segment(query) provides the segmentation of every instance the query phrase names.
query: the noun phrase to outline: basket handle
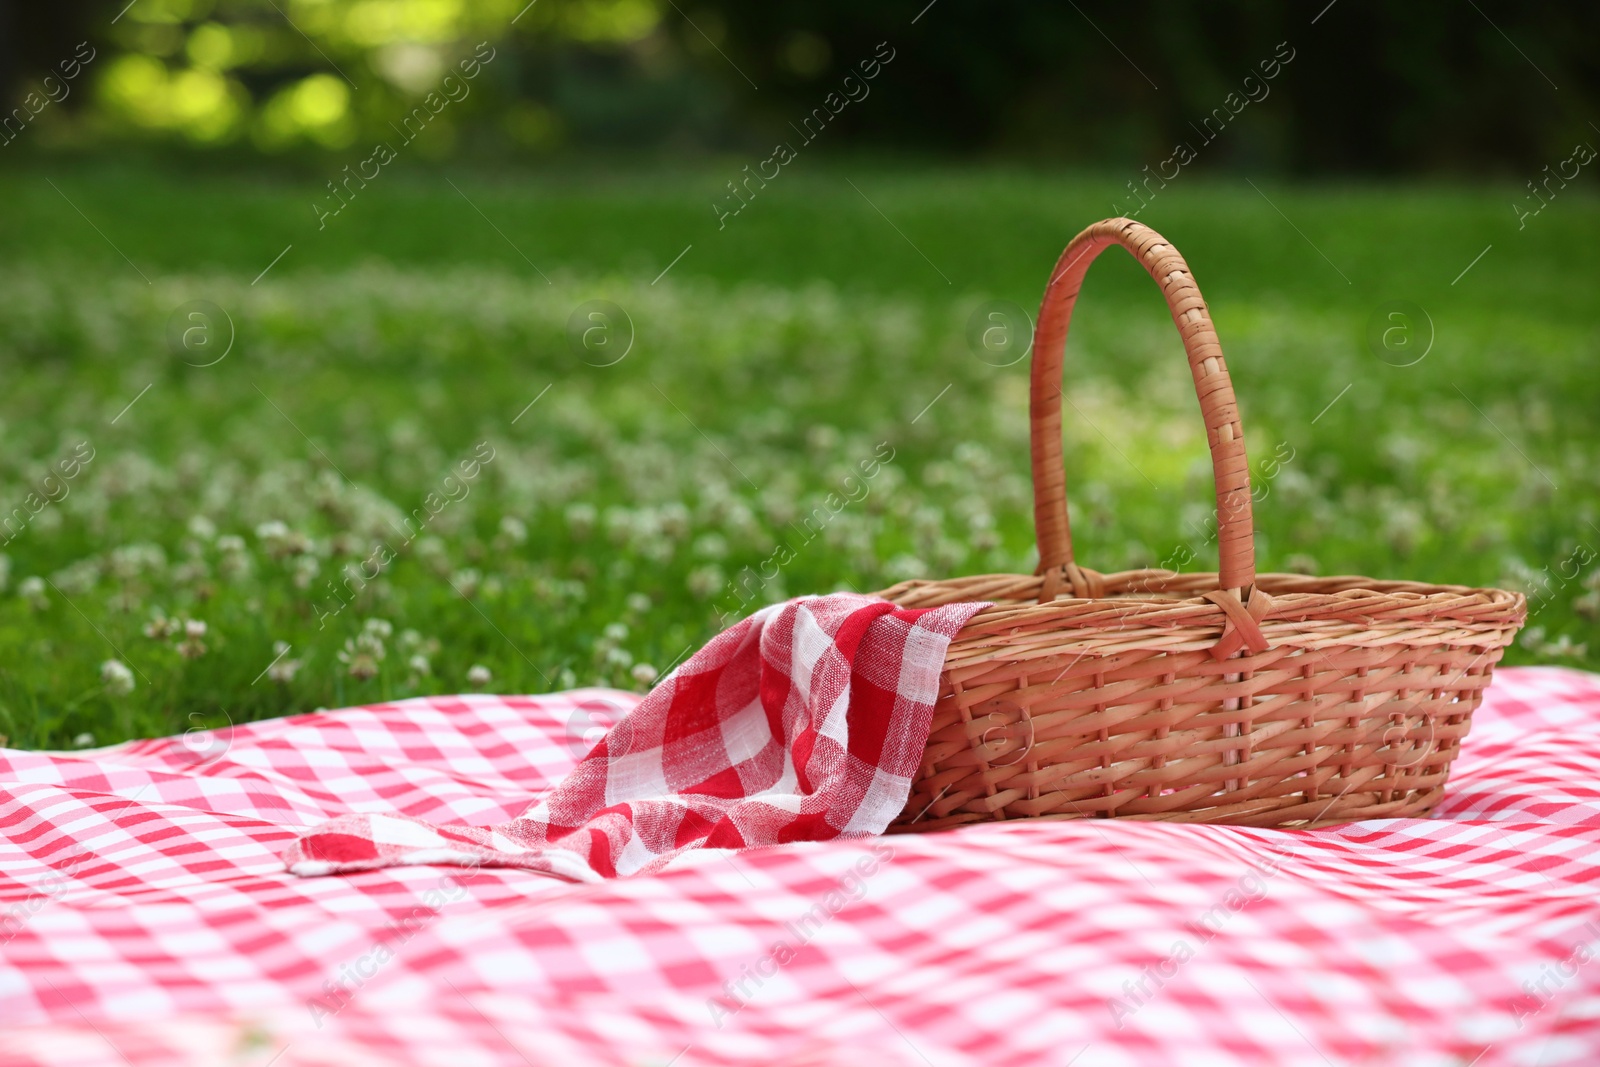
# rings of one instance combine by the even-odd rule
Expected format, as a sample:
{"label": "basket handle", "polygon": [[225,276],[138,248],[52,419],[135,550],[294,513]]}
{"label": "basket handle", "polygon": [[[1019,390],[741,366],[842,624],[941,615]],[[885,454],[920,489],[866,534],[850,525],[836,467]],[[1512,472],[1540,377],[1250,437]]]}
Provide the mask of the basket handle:
{"label": "basket handle", "polygon": [[[1091,225],[1074,238],[1060,257],[1044,294],[1033,349],[1030,390],[1030,430],[1036,530],[1040,556],[1038,575],[1066,575],[1078,596],[1082,572],[1074,564],[1067,508],[1062,446],[1062,369],[1065,343],[1073,309],[1089,265],[1105,248],[1119,244],[1138,260],[1160,286],[1183,341],[1206,427],[1213,463],[1219,532],[1219,587],[1247,600],[1255,579],[1252,512],[1249,469],[1236,400],[1212,320],[1186,263],[1176,249],[1155,231],[1129,218],[1112,218]],[[1052,593],[1060,580],[1048,582]]]}

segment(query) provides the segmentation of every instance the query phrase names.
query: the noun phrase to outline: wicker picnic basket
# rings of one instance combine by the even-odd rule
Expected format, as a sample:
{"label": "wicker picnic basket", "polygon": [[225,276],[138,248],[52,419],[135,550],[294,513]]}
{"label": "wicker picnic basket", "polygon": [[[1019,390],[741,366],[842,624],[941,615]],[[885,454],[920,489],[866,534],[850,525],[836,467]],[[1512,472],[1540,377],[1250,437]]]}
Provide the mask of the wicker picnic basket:
{"label": "wicker picnic basket", "polygon": [[[1185,261],[1158,233],[1120,217],[1090,225],[1067,246],[1044,293],[1032,356],[1030,421],[1039,566],[1034,576],[998,575],[901,583],[878,595],[907,607],[990,600],[949,645],[927,751],[907,806],[891,830],[935,830],[983,820],[1108,818],[1310,827],[1360,819],[1421,816],[1435,807],[1493,668],[1526,618],[1525,597],[1507,591],[1346,577],[1255,573],[1250,478],[1238,408],[1210,315]],[[1182,573],[1151,569],[1099,574],[1074,562],[1066,509],[1061,412],[1062,359],[1072,311],[1089,264],[1112,244],[1126,248],[1160,285],[1183,341],[1205,422],[1215,478],[1220,573]]]}

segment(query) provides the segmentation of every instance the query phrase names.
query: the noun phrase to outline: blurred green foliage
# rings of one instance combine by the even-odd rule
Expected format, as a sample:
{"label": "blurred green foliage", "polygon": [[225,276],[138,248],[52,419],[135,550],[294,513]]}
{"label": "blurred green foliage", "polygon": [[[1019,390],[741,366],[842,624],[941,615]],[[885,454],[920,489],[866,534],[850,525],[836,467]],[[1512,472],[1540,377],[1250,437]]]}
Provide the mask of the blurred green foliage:
{"label": "blurred green foliage", "polygon": [[[1168,0],[1057,6],[1030,2],[863,4],[850,0],[779,0],[764,5],[713,0],[59,0],[0,9],[0,90],[11,105],[28,99],[82,43],[95,54],[77,90],[49,109],[19,151],[152,143],[165,149],[262,155],[371,149],[432,95],[452,98],[415,147],[421,157],[547,154],[563,148],[663,155],[731,148],[765,155],[820,107],[832,112],[823,151],[978,153],[1138,168],[1169,158],[1179,143],[1204,144],[1199,167],[1297,172],[1496,172],[1528,180],[1595,133],[1600,72],[1590,47],[1600,32],[1600,6],[1428,0],[1410,5],[1356,0],[1307,7],[1250,0],[1198,4]],[[893,52],[894,64],[847,108],[827,103],[866,58]],[[480,78],[462,79],[459,61],[491,52]],[[1203,131],[1209,118],[1228,128],[1214,140]],[[21,125],[31,125],[35,105],[22,103]]]}
{"label": "blurred green foliage", "polygon": [[[98,88],[108,117],[145,130],[173,133],[203,145],[244,138],[268,152],[308,142],[330,149],[346,148],[360,136],[387,135],[384,126],[398,122],[414,101],[432,94],[464,105],[473,87],[454,67],[463,56],[495,57],[496,49],[473,52],[476,45],[500,38],[518,12],[528,31],[599,44],[629,44],[652,33],[661,15],[653,0],[547,1],[527,7],[525,0],[264,0],[218,4],[211,0],[138,0],[113,33],[120,53],[109,58]],[[554,137],[551,115],[532,103],[504,110],[499,118],[508,134],[536,145]],[[448,152],[461,121],[454,113],[441,119],[426,144],[433,153]],[[483,113],[481,96],[466,113]]]}
{"label": "blurred green foliage", "polygon": [[[81,32],[96,57],[85,65],[91,90],[51,117],[38,139],[46,147],[88,146],[141,139],[198,149],[239,148],[270,154],[299,149],[335,151],[399,136],[404,117],[425,105],[435,118],[416,150],[425,157],[448,156],[470,138],[504,147],[544,150],[561,145],[573,121],[588,144],[629,133],[628,117],[605,116],[605,94],[626,96],[636,124],[655,116],[669,118],[658,135],[693,122],[706,101],[682,99],[694,73],[672,55],[663,57],[662,18],[669,5],[655,0],[264,0],[136,0],[111,22],[97,6],[53,28],[58,39]],[[39,43],[26,66],[58,78]]]}

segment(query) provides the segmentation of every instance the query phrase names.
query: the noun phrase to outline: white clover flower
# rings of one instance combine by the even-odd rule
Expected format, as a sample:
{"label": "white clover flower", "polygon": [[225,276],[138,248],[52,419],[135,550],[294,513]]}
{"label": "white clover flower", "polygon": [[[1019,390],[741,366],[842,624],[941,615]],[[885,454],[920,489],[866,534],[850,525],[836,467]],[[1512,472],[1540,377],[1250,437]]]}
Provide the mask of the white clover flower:
{"label": "white clover flower", "polygon": [[792,493],[786,490],[781,491],[770,488],[760,496],[761,511],[765,518],[776,526],[785,526],[798,516],[798,508]]}
{"label": "white clover flower", "polygon": [[1400,554],[1410,554],[1427,531],[1427,522],[1422,510],[1412,502],[1399,502],[1385,512],[1381,530],[1393,550]]}
{"label": "white clover flower", "polygon": [[1574,643],[1569,634],[1561,634],[1553,641],[1546,641],[1540,649],[1541,654],[1554,658],[1562,658],[1581,659],[1587,656],[1587,643]]}
{"label": "white clover flower", "polygon": [[115,695],[127,695],[135,688],[134,672],[124,663],[116,658],[103,661],[100,667],[100,674],[107,691]]}
{"label": "white clover flower", "polygon": [[479,590],[482,579],[481,573],[476,568],[464,568],[455,572],[450,581],[460,594],[468,598],[474,597]]}
{"label": "white clover flower", "polygon": [[631,677],[637,682],[647,685],[655,681],[659,673],[652,665],[645,663],[640,663],[633,666],[630,672]]}
{"label": "white clover flower", "polygon": [[52,580],[58,589],[67,596],[79,595],[91,592],[99,581],[101,569],[99,561],[92,557],[74,563],[54,574]]}
{"label": "white clover flower", "polygon": [[626,605],[629,611],[639,614],[649,611],[652,605],[650,597],[642,592],[629,593],[626,599]]}
{"label": "white clover flower", "polygon": [[598,517],[597,509],[593,505],[586,503],[576,503],[566,507],[564,515],[569,531],[574,538],[580,540],[588,538],[592,533]]}
{"label": "white clover flower", "polygon": [[373,635],[364,633],[353,639],[347,639],[342,650],[337,653],[337,658],[346,665],[349,675],[359,680],[367,680],[377,676],[379,672],[379,663],[384,657],[384,650],[381,642]]}
{"label": "white clover flower", "polygon": [[174,620],[169,620],[158,610],[144,627],[143,632],[146,637],[158,640],[162,640],[175,633],[179,624]]}
{"label": "white clover flower", "polygon": [[46,582],[42,577],[36,575],[25,577],[18,585],[17,592],[34,610],[43,610],[49,606],[49,602],[45,594]]}
{"label": "white clover flower", "polygon": [[183,631],[186,637],[193,638],[199,638],[205,636],[207,632],[207,625],[204,621],[195,619],[186,619],[183,624]]}
{"label": "white clover flower", "polygon": [[181,585],[191,585],[204,580],[209,574],[209,568],[203,560],[193,559],[174,566],[170,571],[170,575],[174,583]]}
{"label": "white clover flower", "polygon": [[380,638],[389,638],[393,632],[393,625],[386,619],[374,617],[366,619],[363,625],[363,630]]}
{"label": "white clover flower", "polygon": [[681,502],[673,501],[662,506],[659,510],[659,523],[661,531],[671,538],[680,539],[687,535],[690,529],[690,513],[688,507]]}
{"label": "white clover flower", "polygon": [[189,519],[187,527],[190,534],[202,540],[212,540],[216,535],[216,525],[204,515],[196,514]]}
{"label": "white clover flower", "polygon": [[890,559],[885,566],[884,571],[891,578],[897,580],[913,579],[926,577],[928,573],[928,567],[923,561],[913,556],[902,554]]}
{"label": "white clover flower", "polygon": [[840,439],[840,433],[835,427],[825,424],[818,424],[808,430],[806,436],[807,445],[815,451],[823,453],[831,451],[837,447]]}
{"label": "white clover flower", "polygon": [[1521,636],[1519,643],[1529,651],[1541,657],[1582,659],[1587,653],[1587,645],[1583,643],[1574,643],[1569,634],[1562,634],[1553,639],[1547,638],[1544,626],[1535,626],[1525,630]]}
{"label": "white clover flower", "polygon": [[628,637],[629,629],[626,624],[619,622],[614,622],[607,625],[604,629],[603,633],[605,638],[611,641],[620,641]]}
{"label": "white clover flower", "polygon": [[414,673],[420,676],[425,676],[431,673],[430,663],[428,657],[420,653],[417,653],[410,656],[407,662],[410,670]]}
{"label": "white clover flower", "polygon": [[123,589],[111,594],[105,602],[107,607],[118,614],[129,614],[136,613],[143,605],[143,601],[136,590]]}
{"label": "white clover flower", "polygon": [[256,528],[256,535],[266,548],[268,555],[276,559],[280,559],[295,555],[313,553],[317,547],[305,534],[293,530],[281,521],[273,520],[259,524]]}
{"label": "white clover flower", "polygon": [[137,543],[115,548],[109,555],[109,570],[116,577],[126,579],[148,572],[157,572],[165,568],[167,561],[165,552],[160,546],[149,543]]}
{"label": "white clover flower", "polygon": [[726,576],[719,566],[713,564],[694,569],[688,576],[686,585],[689,592],[698,599],[704,600],[720,592],[726,585]]}
{"label": "white clover flower", "polygon": [[284,684],[291,683],[301,666],[301,661],[296,659],[287,659],[277,662],[268,668],[267,675],[270,680]]}
{"label": "white clover flower", "polygon": [[231,581],[237,581],[248,577],[254,569],[253,559],[247,550],[243,539],[235,535],[222,535],[216,542],[220,553],[219,570],[223,577]]}
{"label": "white clover flower", "polygon": [[75,736],[72,740],[71,744],[74,749],[85,749],[95,746],[95,737],[92,733],[84,732]]}
{"label": "white clover flower", "polygon": [[267,676],[273,681],[286,684],[292,681],[301,666],[301,660],[284,658],[291,646],[286,642],[280,640],[274,642],[273,649],[275,658],[266,671]]}
{"label": "white clover flower", "polygon": [[474,688],[483,688],[490,683],[492,676],[488,668],[480,664],[473,664],[466,673],[467,682]]}
{"label": "white clover flower", "polygon": [[300,589],[308,589],[321,570],[320,560],[314,555],[302,554],[294,557],[292,567],[293,573],[292,580],[294,585]]}
{"label": "white clover flower", "polygon": [[528,528],[522,520],[513,516],[504,516],[500,521],[499,526],[500,532],[512,544],[522,544],[526,542],[528,535]]}
{"label": "white clover flower", "polygon": [[691,547],[691,552],[696,556],[714,560],[722,559],[727,556],[729,549],[726,539],[719,534],[713,533],[706,533],[696,538]]}
{"label": "white clover flower", "polygon": [[942,573],[948,573],[956,569],[965,558],[967,551],[966,546],[960,542],[947,538],[940,538],[933,545],[930,554],[938,570]]}
{"label": "white clover flower", "polygon": [[761,528],[752,509],[741,500],[735,499],[727,507],[724,522],[727,530],[739,539],[750,539],[761,533]]}
{"label": "white clover flower", "polygon": [[629,668],[633,662],[632,655],[624,649],[616,648],[607,648],[604,654],[604,660],[607,664],[624,669]]}

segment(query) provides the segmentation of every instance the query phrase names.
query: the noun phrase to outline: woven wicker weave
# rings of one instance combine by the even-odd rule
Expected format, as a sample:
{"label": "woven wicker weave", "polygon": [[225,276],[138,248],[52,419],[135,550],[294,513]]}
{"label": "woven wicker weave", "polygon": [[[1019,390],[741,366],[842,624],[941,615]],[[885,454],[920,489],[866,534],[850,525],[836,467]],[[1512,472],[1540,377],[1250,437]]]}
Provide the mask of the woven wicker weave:
{"label": "woven wicker weave", "polygon": [[[1255,574],[1249,472],[1234,394],[1209,313],[1182,256],[1153,230],[1126,218],[1097,222],[1073,239],[1056,265],[1039,314],[1031,376],[1031,445],[1040,564],[1036,574],[905,582],[879,594],[904,606],[924,607],[959,601],[993,601],[969,621],[949,647],[922,772],[893,830],[927,830],[996,819],[1115,817],[1274,826],[1316,826],[1359,819],[1424,815],[1436,804],[1494,665],[1526,619],[1525,597],[1505,591],[1364,578]],[[1067,517],[1061,431],[1061,361],[1073,306],[1090,262],[1112,244],[1126,248],[1160,285],[1184,343],[1207,430],[1216,484],[1220,573],[1141,570],[1102,575],[1074,563]]]}

